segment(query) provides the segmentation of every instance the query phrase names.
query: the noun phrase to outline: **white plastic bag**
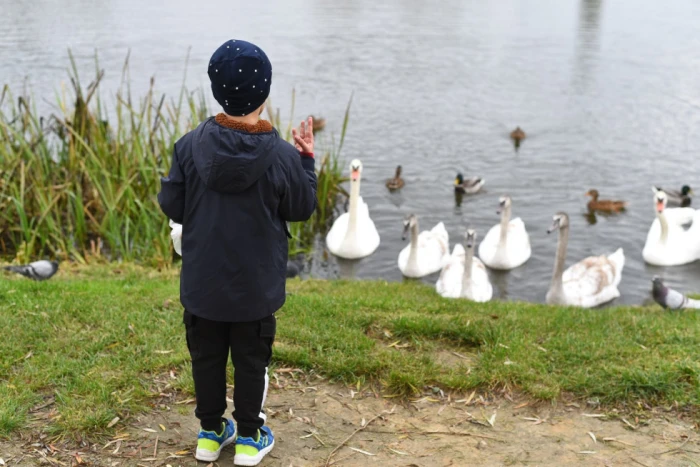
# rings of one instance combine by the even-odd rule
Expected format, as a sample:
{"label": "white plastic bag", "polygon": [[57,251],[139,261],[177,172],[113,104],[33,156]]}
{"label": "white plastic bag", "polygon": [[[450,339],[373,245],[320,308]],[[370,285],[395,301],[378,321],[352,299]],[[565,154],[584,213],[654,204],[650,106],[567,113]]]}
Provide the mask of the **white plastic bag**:
{"label": "white plastic bag", "polygon": [[174,222],[175,221],[170,220],[169,224],[171,228],[171,239],[172,239],[175,252],[182,257],[182,225]]}

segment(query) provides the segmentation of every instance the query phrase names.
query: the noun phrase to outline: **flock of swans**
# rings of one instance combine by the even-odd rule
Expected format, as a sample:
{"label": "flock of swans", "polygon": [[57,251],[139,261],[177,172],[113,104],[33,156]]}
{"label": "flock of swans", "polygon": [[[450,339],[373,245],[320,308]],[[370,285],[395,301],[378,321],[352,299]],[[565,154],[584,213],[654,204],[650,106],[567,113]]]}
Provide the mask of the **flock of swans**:
{"label": "flock of swans", "polygon": [[[478,246],[478,258],[475,252],[477,248],[477,232],[468,228],[462,242],[458,242],[450,253],[449,235],[442,221],[430,230],[420,231],[417,216],[412,214],[404,220],[404,240],[410,238],[409,244],[398,254],[398,266],[403,275],[410,278],[418,278],[441,272],[435,288],[441,296],[449,298],[464,298],[477,302],[491,301],[493,290],[486,267],[497,270],[510,270],[527,263],[532,253],[529,237],[525,224],[520,218],[512,218],[512,199],[504,195],[499,200],[500,223],[491,228]],[[558,232],[558,245],[550,287],[545,299],[548,304],[571,305],[589,308],[606,303],[620,296],[619,287],[625,262],[625,256],[622,248],[610,254],[588,257],[565,269],[570,224],[567,213],[561,212],[554,215],[549,233]],[[661,188],[653,188],[653,197],[656,216],[649,231],[642,254],[647,263],[660,266],[672,266],[685,264],[700,260],[700,211],[689,207],[668,208],[669,197]],[[331,254],[348,259],[357,259],[372,255],[380,245],[380,236],[370,216],[369,208],[360,195],[362,163],[356,159],[350,163],[350,195],[348,211],[337,218],[326,236],[326,244]],[[401,172],[399,167],[395,178],[386,183],[396,185]],[[483,180],[479,179],[477,184],[483,185]],[[458,180],[457,187],[465,180]]]}

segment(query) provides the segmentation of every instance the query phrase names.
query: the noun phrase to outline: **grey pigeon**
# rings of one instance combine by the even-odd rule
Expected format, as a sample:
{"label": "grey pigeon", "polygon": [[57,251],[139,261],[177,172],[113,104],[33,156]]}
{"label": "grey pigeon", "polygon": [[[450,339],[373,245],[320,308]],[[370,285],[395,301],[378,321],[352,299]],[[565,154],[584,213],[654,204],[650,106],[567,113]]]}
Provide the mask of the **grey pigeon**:
{"label": "grey pigeon", "polygon": [[27,265],[15,266],[6,266],[4,269],[24,276],[37,281],[42,281],[51,278],[58,270],[59,266],[58,262],[43,260],[33,262]]}
{"label": "grey pigeon", "polygon": [[665,309],[679,310],[680,309],[700,309],[700,300],[696,300],[690,299],[683,294],[673,289],[666,287],[661,279],[656,275],[652,280],[653,285],[652,294],[655,301]]}

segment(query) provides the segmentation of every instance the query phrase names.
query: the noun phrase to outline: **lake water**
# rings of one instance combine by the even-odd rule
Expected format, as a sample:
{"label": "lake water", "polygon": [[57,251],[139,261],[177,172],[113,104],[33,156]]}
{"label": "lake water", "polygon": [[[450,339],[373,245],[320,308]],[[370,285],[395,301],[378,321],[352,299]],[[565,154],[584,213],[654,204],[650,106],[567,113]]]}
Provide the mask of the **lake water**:
{"label": "lake water", "polygon": [[[95,50],[107,75],[101,95],[112,100],[128,50],[134,94],[145,91],[152,75],[159,91],[174,94],[182,83],[186,54],[191,46],[187,85],[207,87],[207,59],[219,44],[230,38],[246,38],[264,48],[274,65],[272,103],[288,111],[292,87],[297,89],[297,120],[310,113],[327,116],[329,132],[339,133],[346,102],[355,93],[344,159],[360,158],[364,165],[362,192],[383,240],[376,254],[358,262],[341,262],[313,269],[318,275],[403,280],[395,262],[401,247],[402,217],[415,212],[426,229],[443,220],[453,241],[461,240],[465,226],[474,227],[482,237],[499,219],[495,213],[498,196],[507,193],[514,198],[514,215],[523,218],[530,233],[534,256],[525,266],[506,274],[493,274],[497,297],[542,302],[549,284],[557,238],[545,234],[554,212],[564,210],[572,216],[569,262],[623,247],[627,256],[619,303],[640,303],[649,297],[651,275],[660,274],[678,289],[700,291],[700,263],[674,268],[646,267],[640,254],[653,217],[651,184],[677,188],[686,183],[700,189],[700,5],[697,0],[548,0],[447,0],[434,4],[418,0],[357,1],[285,0],[258,2],[173,0],[165,4],[132,0],[35,0],[31,2],[3,2],[0,18],[0,83],[30,87],[47,112],[66,73],[68,47],[75,53],[85,82],[93,71]],[[604,197],[630,201],[628,213],[589,224],[584,217],[586,190],[596,187]],[[486,190],[456,206],[452,186],[457,171],[486,178]],[[399,163],[403,166],[407,186],[398,194],[389,194],[383,184]],[[516,153],[507,135],[518,124],[530,135]]]}

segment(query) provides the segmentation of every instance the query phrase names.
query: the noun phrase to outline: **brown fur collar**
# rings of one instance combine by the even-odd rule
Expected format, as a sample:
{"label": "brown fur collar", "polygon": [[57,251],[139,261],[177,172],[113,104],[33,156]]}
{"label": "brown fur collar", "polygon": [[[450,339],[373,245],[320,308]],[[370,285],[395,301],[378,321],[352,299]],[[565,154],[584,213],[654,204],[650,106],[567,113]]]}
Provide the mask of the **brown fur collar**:
{"label": "brown fur collar", "polygon": [[249,133],[258,133],[271,132],[273,129],[271,123],[265,120],[260,120],[254,125],[247,124],[234,121],[227,118],[226,114],[220,113],[215,117],[215,121],[220,125],[224,127]]}

